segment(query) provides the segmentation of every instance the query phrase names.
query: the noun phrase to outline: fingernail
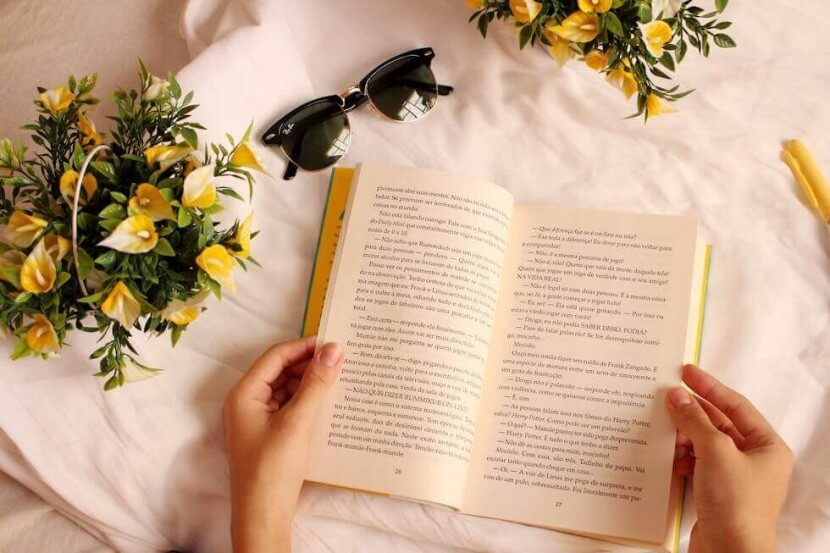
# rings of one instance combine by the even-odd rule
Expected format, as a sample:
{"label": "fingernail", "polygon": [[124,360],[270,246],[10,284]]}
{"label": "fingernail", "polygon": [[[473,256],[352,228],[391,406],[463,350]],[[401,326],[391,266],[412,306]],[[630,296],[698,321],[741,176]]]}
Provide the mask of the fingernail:
{"label": "fingernail", "polygon": [[341,346],[335,342],[331,342],[325,344],[321,349],[318,359],[322,364],[332,368],[336,367],[342,356],[343,351]]}
{"label": "fingernail", "polygon": [[691,403],[691,398],[688,392],[682,388],[677,387],[669,391],[669,400],[673,406],[677,407],[687,405]]}
{"label": "fingernail", "polygon": [[688,452],[688,449],[684,446],[677,446],[675,450],[675,457],[673,457],[677,460],[684,458]]}

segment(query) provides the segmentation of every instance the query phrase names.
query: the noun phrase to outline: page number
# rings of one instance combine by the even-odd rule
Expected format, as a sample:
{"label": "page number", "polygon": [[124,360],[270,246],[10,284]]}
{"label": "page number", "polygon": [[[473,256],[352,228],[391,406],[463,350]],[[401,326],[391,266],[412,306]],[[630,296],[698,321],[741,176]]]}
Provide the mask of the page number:
{"label": "page number", "polygon": [[395,468],[394,470],[394,474],[398,475],[402,474],[402,472],[401,468]]}

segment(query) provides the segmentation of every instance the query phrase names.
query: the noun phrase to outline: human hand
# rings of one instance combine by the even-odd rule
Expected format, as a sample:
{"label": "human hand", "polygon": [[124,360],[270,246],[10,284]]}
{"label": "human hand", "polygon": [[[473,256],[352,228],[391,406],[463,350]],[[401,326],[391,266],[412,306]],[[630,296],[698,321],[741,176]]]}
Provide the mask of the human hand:
{"label": "human hand", "polygon": [[272,345],[253,365],[229,393],[222,408],[230,475],[232,516],[231,529],[234,552],[289,551],[291,526],[306,471],[310,436],[320,408],[329,390],[339,377],[343,359],[343,350],[337,343],[326,343],[314,357],[315,336]]}
{"label": "human hand", "polygon": [[776,551],[776,523],[785,498],[794,461],[793,453],[754,406],[745,398],[696,366],[688,365],[683,368],[683,381],[698,395],[694,396],[682,388],[675,388],[668,393],[668,410],[678,431],[678,453],[674,468],[678,474],[692,477],[694,498],[697,511],[697,521],[692,530],[689,553],[771,553]]}

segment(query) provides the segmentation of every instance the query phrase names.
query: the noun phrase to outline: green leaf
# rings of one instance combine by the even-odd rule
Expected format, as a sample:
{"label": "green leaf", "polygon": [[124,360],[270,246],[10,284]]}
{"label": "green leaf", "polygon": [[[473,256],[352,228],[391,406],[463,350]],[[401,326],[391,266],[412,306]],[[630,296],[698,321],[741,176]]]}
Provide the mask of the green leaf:
{"label": "green leaf", "polygon": [[95,303],[101,300],[108,291],[100,291],[77,299],[77,302],[90,304]]}
{"label": "green leaf", "polygon": [[120,221],[126,217],[126,212],[123,206],[116,203],[112,203],[107,206],[102,210],[98,214],[99,218],[104,219],[115,219]]}
{"label": "green leaf", "polygon": [[80,80],[79,85],[78,94],[81,95],[85,94],[91,91],[95,86],[97,82],[97,72],[92,74],[84,77]]}
{"label": "green leaf", "polygon": [[10,358],[13,360],[17,360],[28,356],[34,353],[28,346],[25,340],[19,340],[15,345],[11,353]]}
{"label": "green leaf", "polygon": [[660,59],[660,63],[666,67],[671,71],[675,71],[675,63],[670,52],[664,52],[663,56]]}
{"label": "green leaf", "polygon": [[171,331],[171,343],[172,347],[176,346],[182,334],[182,327],[178,326],[179,325],[174,325]]}
{"label": "green leaf", "polygon": [[224,195],[229,196],[236,199],[240,201],[245,201],[243,197],[236,191],[232,187],[217,187],[217,192],[218,192]]}
{"label": "green leaf", "polygon": [[94,214],[85,212],[78,213],[78,223],[79,229],[86,230],[94,227],[98,221],[98,217]]}
{"label": "green leaf", "polygon": [[111,198],[117,202],[121,204],[122,204],[126,203],[128,199],[126,195],[124,194],[119,192],[111,191],[110,194]]}
{"label": "green leaf", "polygon": [[528,43],[531,39],[533,35],[533,29],[532,25],[526,25],[521,29],[519,37],[519,43],[520,49],[523,49]]}
{"label": "green leaf", "polygon": [[65,283],[70,280],[71,274],[67,272],[61,272],[57,277],[54,286],[55,289],[59,289]]}
{"label": "green leaf", "polygon": [[168,240],[164,238],[159,238],[157,243],[153,251],[161,256],[171,257],[175,256],[175,252],[172,247]]}
{"label": "green leaf", "polygon": [[96,359],[101,357],[107,352],[111,345],[107,344],[103,346],[102,346],[91,353],[93,354],[90,355],[90,359]]}
{"label": "green leaf", "polygon": [[717,0],[715,1],[715,5],[716,9],[720,12],[723,12],[726,8],[728,4],[729,0]]}
{"label": "green leaf", "polygon": [[33,294],[29,292],[23,292],[19,294],[15,300],[15,304],[19,304],[24,303],[33,297]]}
{"label": "green leaf", "polygon": [[179,84],[175,78],[172,73],[169,73],[167,78],[169,85],[169,90],[172,96],[177,99],[181,97],[181,88]]}
{"label": "green leaf", "polygon": [[101,220],[98,225],[111,233],[121,222],[121,220],[115,219],[108,219],[106,220]]}
{"label": "green leaf", "polygon": [[716,45],[722,48],[732,48],[737,46],[736,42],[728,35],[722,33],[714,35],[714,41]]}
{"label": "green leaf", "polygon": [[185,208],[183,207],[178,210],[177,220],[178,228],[184,228],[190,225],[192,218],[191,213]]}
{"label": "green leaf", "polygon": [[88,253],[82,248],[77,248],[78,266],[78,276],[80,280],[86,279],[89,275],[93,267],[93,261]]}
{"label": "green leaf", "polygon": [[11,284],[16,288],[20,288],[20,282],[19,277],[20,273],[20,269],[15,267],[7,267],[5,268],[0,268],[0,277]]}
{"label": "green leaf", "polygon": [[118,375],[116,374],[109,378],[106,382],[104,386],[104,391],[110,391],[120,385]]}
{"label": "green leaf", "polygon": [[624,37],[624,33],[622,25],[618,17],[612,12],[607,12],[607,13],[604,19],[605,23],[605,28],[610,32],[615,35],[619,37]]}
{"label": "green leaf", "polygon": [[76,142],[73,150],[72,165],[75,170],[80,170],[86,156],[79,142]]}
{"label": "green leaf", "polygon": [[105,268],[109,268],[116,260],[117,252],[113,250],[110,250],[98,256],[93,262]]}
{"label": "green leaf", "polygon": [[104,161],[92,161],[91,166],[95,172],[105,179],[111,182],[116,182],[116,176],[114,167],[111,163]]}
{"label": "green leaf", "polygon": [[198,144],[198,140],[196,132],[192,129],[188,127],[181,127],[180,130],[180,134],[184,140],[191,148],[195,149],[199,148]]}

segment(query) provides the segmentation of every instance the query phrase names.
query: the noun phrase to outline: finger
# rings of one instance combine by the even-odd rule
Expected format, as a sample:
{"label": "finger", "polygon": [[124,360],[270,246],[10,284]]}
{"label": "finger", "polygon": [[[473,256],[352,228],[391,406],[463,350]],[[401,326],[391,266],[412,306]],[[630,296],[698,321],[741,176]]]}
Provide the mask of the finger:
{"label": "finger", "polygon": [[682,446],[688,448],[692,446],[691,440],[681,431],[677,429],[676,434],[676,446]]}
{"label": "finger", "polygon": [[699,395],[710,402],[732,421],[739,432],[745,437],[756,435],[770,436],[775,434],[770,425],[763,416],[744,396],[724,385],[711,375],[694,365],[686,365],[683,369],[683,379],[686,384]]}
{"label": "finger", "polygon": [[681,458],[674,461],[673,469],[675,473],[681,476],[686,477],[690,476],[694,473],[695,465],[695,457],[686,456]]}
{"label": "finger", "polygon": [[684,388],[678,388],[671,389],[667,395],[667,404],[670,416],[676,428],[684,433],[691,440],[696,451],[703,452],[711,450],[719,439],[725,438],[713,424],[699,403]]}
{"label": "finger", "polygon": [[290,396],[288,392],[285,388],[281,388],[275,392],[274,391],[273,400],[276,404],[278,408],[284,405],[288,400]]}
{"label": "finger", "polygon": [[294,395],[297,391],[299,387],[301,380],[297,378],[292,378],[286,382],[286,389],[290,395]]}
{"label": "finger", "polygon": [[716,407],[709,402],[702,398],[698,397],[696,399],[706,413],[713,425],[721,432],[731,437],[739,449],[743,447],[745,440],[744,436],[737,430],[737,428],[729,418]]}
{"label": "finger", "polygon": [[337,380],[341,371],[344,354],[342,347],[338,343],[331,342],[326,344],[315,354],[314,358],[305,371],[290,404],[292,411],[296,413],[296,418],[309,426],[313,425],[316,415],[328,392]]}
{"label": "finger", "polygon": [[315,341],[314,337],[307,337],[274,345],[268,348],[263,354],[252,366],[236,386],[238,392],[244,396],[247,392],[258,395],[262,393],[263,385],[270,387],[278,378],[286,367],[312,356]]}

